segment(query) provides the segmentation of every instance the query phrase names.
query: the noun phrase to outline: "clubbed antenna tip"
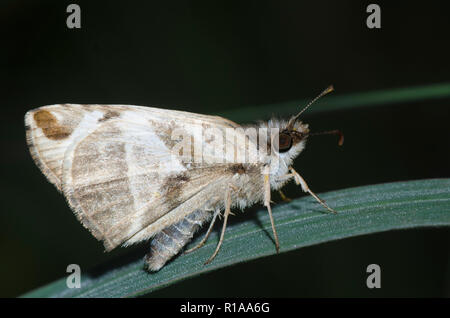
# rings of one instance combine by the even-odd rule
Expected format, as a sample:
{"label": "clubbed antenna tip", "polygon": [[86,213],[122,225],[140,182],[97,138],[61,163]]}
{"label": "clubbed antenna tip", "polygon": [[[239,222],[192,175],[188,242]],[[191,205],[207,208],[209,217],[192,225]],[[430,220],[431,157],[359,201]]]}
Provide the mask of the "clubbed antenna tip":
{"label": "clubbed antenna tip", "polygon": [[334,91],[334,87],[335,86],[331,85],[327,87],[324,91],[322,95],[328,94],[329,93],[333,91]]}
{"label": "clubbed antenna tip", "polygon": [[300,116],[303,112],[307,110],[313,103],[323,96],[333,91],[335,86],[331,85],[324,90],[316,97],[310,102],[295,116],[291,118],[288,124],[288,128],[292,128],[295,122]]}

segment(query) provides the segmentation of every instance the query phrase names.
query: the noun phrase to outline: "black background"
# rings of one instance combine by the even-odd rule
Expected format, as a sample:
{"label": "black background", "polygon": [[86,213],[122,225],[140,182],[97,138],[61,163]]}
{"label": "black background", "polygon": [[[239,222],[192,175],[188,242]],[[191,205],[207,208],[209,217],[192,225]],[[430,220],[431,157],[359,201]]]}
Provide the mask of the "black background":
{"label": "black background", "polygon": [[[337,95],[448,82],[450,73],[448,37],[450,29],[449,8],[446,2],[377,1],[382,11],[382,29],[370,30],[365,26],[367,1],[166,1],[15,1],[1,1],[0,18],[1,166],[0,296],[16,296],[65,275],[66,264],[76,263],[86,268],[129,253],[130,249],[120,249],[108,254],[103,253],[103,247],[76,220],[63,198],[45,178],[34,164],[26,148],[23,116],[27,110],[43,105],[61,103],[103,103],[144,105],[212,114],[252,105],[279,103],[312,97],[332,82],[335,86]],[[153,296],[265,296],[269,297],[290,296],[376,296],[450,296],[449,229],[432,228],[383,233],[319,245],[230,267],[191,279],[156,292]],[[296,163],[311,187],[317,192],[391,181],[449,177],[449,98],[368,108],[306,115],[303,119],[317,131],[339,128],[346,133],[345,147],[337,148],[335,139],[323,137],[309,144]],[[382,289],[369,291],[365,285],[367,264],[378,263],[382,269]],[[78,30],[66,28],[66,6],[72,2],[81,5],[82,28]],[[287,192],[293,197],[299,196],[299,190],[291,187]],[[234,220],[238,223],[243,214],[238,214]],[[266,119],[255,113],[255,119]],[[145,245],[134,249],[146,249]]]}

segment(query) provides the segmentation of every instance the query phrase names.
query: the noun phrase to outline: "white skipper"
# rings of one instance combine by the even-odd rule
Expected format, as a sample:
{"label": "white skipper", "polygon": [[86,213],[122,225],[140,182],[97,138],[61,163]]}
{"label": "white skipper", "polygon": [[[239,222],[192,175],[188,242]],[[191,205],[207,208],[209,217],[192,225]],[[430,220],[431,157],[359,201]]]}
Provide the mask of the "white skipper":
{"label": "white skipper", "polygon": [[308,125],[298,120],[300,115],[317,99],[334,89],[329,87],[289,121],[272,120],[252,126],[241,126],[224,118],[171,110],[127,105],[84,105],[68,104],[45,106],[29,111],[25,116],[27,140],[33,159],[48,179],[65,197],[79,220],[95,237],[103,242],[107,252],[120,245],[126,246],[151,238],[150,250],[145,259],[148,270],[157,271],[170,259],[182,250],[202,224],[210,220],[208,231],[199,245],[185,252],[190,252],[202,246],[206,241],[219,214],[223,213],[223,225],[220,240],[215,251],[206,263],[212,261],[218,252],[223,240],[228,217],[232,208],[244,208],[261,201],[268,210],[278,252],[279,244],[270,204],[271,190],[278,190],[291,178],[329,211],[335,212],[310,189],[305,181],[291,166],[293,160],[304,149],[307,138],[312,135],[323,134],[340,134],[340,145],[344,139],[338,130],[314,134],[309,131]]}

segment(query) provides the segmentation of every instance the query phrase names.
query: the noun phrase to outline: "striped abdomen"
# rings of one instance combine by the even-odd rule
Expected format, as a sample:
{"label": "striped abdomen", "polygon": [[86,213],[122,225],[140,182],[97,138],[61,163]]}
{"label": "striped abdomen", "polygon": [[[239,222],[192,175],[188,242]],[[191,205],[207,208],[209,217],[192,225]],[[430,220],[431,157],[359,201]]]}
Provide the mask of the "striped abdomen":
{"label": "striped abdomen", "polygon": [[145,260],[148,269],[152,271],[157,271],[169,260],[174,256],[179,253],[182,248],[191,240],[195,232],[199,229],[202,224],[212,216],[211,212],[196,210],[177,223],[170,225],[154,236],[150,244],[150,252],[146,255]]}

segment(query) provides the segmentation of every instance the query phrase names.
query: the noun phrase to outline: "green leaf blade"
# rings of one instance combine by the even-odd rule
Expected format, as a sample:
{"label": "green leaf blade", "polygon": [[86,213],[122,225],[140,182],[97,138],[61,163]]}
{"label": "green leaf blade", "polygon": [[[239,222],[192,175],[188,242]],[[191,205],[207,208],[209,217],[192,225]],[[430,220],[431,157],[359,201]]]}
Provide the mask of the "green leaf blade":
{"label": "green leaf blade", "polygon": [[[308,115],[334,111],[341,111],[351,109],[361,109],[367,107],[381,106],[385,105],[391,107],[396,104],[410,102],[416,102],[424,100],[430,100],[441,99],[450,97],[450,83],[437,83],[435,84],[385,90],[364,92],[340,95],[338,86],[336,91],[320,99],[311,107],[307,111]],[[243,107],[238,110],[222,111],[219,115],[238,122],[251,122],[264,117],[275,116],[292,116],[302,109],[312,98],[302,100],[285,102],[280,103]]]}
{"label": "green leaf blade", "polygon": [[[285,204],[274,205],[273,212],[281,246],[281,253],[312,245],[356,236],[393,230],[434,226],[450,226],[450,179],[430,179],[404,182],[397,182],[352,188],[320,194],[328,204],[339,212],[337,215],[329,214],[309,195]],[[272,232],[267,212],[261,208],[252,220],[232,225],[227,230],[224,243],[218,256],[210,265],[204,266],[203,263],[213,252],[218,240],[218,233],[213,233],[205,246],[196,252],[186,255],[180,255],[156,273],[150,274],[143,270],[143,260],[140,259],[106,272],[94,275],[88,273],[82,275],[82,285],[80,289],[67,289],[64,278],[53,283],[24,295],[24,297],[130,297],[143,295],[184,279],[230,265],[270,255],[276,254],[272,236]],[[202,237],[197,237],[193,244],[199,241]]]}

